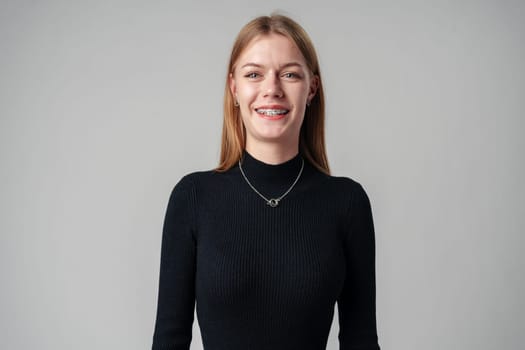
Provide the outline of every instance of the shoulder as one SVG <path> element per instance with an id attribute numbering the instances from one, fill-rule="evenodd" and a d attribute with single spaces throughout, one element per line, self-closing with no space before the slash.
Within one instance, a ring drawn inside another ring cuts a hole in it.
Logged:
<path id="1" fill-rule="evenodd" d="M 218 182 L 224 177 L 224 173 L 221 173 L 214 170 L 202 170 L 188 173 L 182 176 L 175 184 L 172 192 L 189 192 L 193 195 L 200 190 L 209 187 L 213 188 L 220 185 Z"/>
<path id="2" fill-rule="evenodd" d="M 327 188 L 328 191 L 333 194 L 333 198 L 343 205 L 347 214 L 371 210 L 370 199 L 364 185 L 359 181 L 351 177 L 345 176 L 341 176 L 325 175 L 325 183 L 329 184 Z"/>
<path id="3" fill-rule="evenodd" d="M 351 196 L 349 197 L 358 196 L 367 196 L 366 190 L 362 184 L 353 178 L 346 176 L 341 176 L 327 175 L 323 174 L 327 183 L 337 191 L 341 193 L 345 196 Z"/>
<path id="4" fill-rule="evenodd" d="M 186 187 L 194 187 L 196 183 L 197 184 L 208 179 L 212 176 L 214 172 L 211 170 L 207 170 L 209 171 L 196 171 L 189 173 L 186 174 L 182 176 L 175 186 Z"/>
<path id="5" fill-rule="evenodd" d="M 168 200 L 168 212 L 174 211 L 193 212 L 194 208 L 196 207 L 198 202 L 197 197 L 200 187 L 204 183 L 210 182 L 210 177 L 213 177 L 214 171 L 197 171 L 185 174 L 181 177 L 172 185 Z"/>
<path id="6" fill-rule="evenodd" d="M 213 170 L 202 170 L 200 171 L 196 171 L 188 173 L 181 177 L 177 184 L 178 185 L 186 187 L 200 188 L 207 185 L 214 184 L 222 179 L 227 176 L 228 171 L 224 173 Z"/>

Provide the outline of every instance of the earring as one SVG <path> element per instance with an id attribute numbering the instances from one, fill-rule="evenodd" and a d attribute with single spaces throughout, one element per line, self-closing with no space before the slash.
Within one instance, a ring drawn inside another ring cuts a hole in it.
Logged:
<path id="1" fill-rule="evenodd" d="M 239 106 L 239 102 L 236 100 L 235 99 L 234 106 L 237 107 Z"/>
<path id="2" fill-rule="evenodd" d="M 307 101 L 306 105 L 307 105 L 308 108 L 311 104 L 311 101 L 309 101 L 311 100 Z"/>

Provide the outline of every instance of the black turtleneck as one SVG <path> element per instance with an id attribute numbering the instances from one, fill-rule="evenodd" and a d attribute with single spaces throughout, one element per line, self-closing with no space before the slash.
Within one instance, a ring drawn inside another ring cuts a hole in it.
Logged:
<path id="1" fill-rule="evenodd" d="M 324 350 L 333 319 L 334 305 L 338 304 L 340 350 L 378 350 L 375 302 L 375 255 L 374 228 L 369 198 L 361 185 L 350 178 L 329 176 L 319 171 L 304 158 L 304 169 L 297 183 L 276 207 L 271 207 L 248 185 L 237 165 L 225 172 L 204 171 L 187 174 L 176 184 L 169 199 L 163 228 L 157 313 L 152 350 L 190 350 L 195 302 L 204 350 Z M 285 162 L 277 165 L 266 164 L 244 151 L 241 166 L 252 185 L 266 198 L 277 198 L 289 189 L 299 173 L 303 159 L 300 154 Z"/>

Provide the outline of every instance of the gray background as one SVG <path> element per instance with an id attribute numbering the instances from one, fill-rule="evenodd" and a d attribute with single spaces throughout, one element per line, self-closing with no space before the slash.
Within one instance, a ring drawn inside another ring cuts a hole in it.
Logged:
<path id="1" fill-rule="evenodd" d="M 327 97 L 327 146 L 333 174 L 349 176 L 362 183 L 372 202 L 376 229 L 378 330 L 382 349 L 519 349 L 525 322 L 523 238 L 525 195 L 524 177 L 525 11 L 524 1 L 286 1 L 234 1 L 185 3 L 172 1 L 143 2 L 121 1 L 1 1 L 0 6 L 0 216 L 0 296 L 0 349 L 145 349 L 150 348 L 156 309 L 162 223 L 170 191 L 179 178 L 190 171 L 211 169 L 218 163 L 223 89 L 228 54 L 238 29 L 250 19 L 279 8 L 300 22 L 309 32 L 319 53 Z M 327 349 L 337 349 L 338 320 L 336 312 Z M 200 333 L 195 320 L 192 349 L 201 349 Z"/>

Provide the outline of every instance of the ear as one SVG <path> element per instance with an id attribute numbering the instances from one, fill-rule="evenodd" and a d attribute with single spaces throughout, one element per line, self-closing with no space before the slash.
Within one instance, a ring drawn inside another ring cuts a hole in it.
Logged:
<path id="1" fill-rule="evenodd" d="M 309 90 L 308 99 L 307 101 L 310 102 L 314 97 L 317 92 L 319 85 L 319 78 L 317 75 L 313 75 L 311 79 Z"/>
<path id="2" fill-rule="evenodd" d="M 233 73 L 230 73 L 229 76 L 229 87 L 233 97 L 235 98 L 236 94 L 236 86 L 234 76 L 233 78 Z"/>

